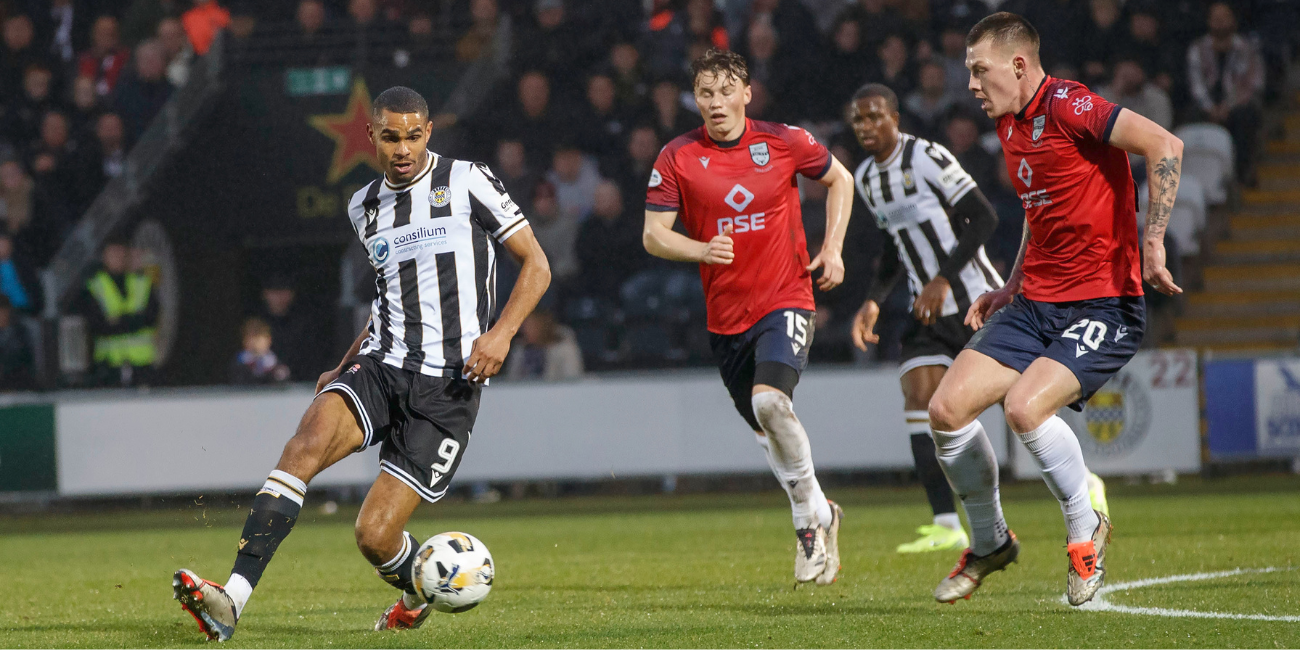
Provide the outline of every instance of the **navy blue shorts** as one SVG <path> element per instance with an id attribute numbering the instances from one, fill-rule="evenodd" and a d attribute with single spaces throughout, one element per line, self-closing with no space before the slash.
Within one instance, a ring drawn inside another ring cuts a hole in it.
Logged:
<path id="1" fill-rule="evenodd" d="M 1039 357 L 1050 358 L 1069 368 L 1080 382 L 1082 398 L 1069 407 L 1080 412 L 1087 400 L 1130 360 L 1139 349 L 1145 330 L 1145 303 L 1143 297 L 1111 297 L 1059 303 L 1037 302 L 1017 294 L 1012 303 L 995 313 L 974 335 L 966 347 L 986 355 L 1022 373 Z"/>
<path id="2" fill-rule="evenodd" d="M 781 390 L 792 398 L 801 373 L 808 365 L 808 350 L 813 340 L 815 315 L 813 311 L 789 308 L 775 311 L 766 315 L 745 332 L 731 335 L 710 333 L 711 347 L 722 378 L 737 410 L 754 431 L 762 430 L 752 410 L 752 389 L 755 384 L 770 385 Z"/>

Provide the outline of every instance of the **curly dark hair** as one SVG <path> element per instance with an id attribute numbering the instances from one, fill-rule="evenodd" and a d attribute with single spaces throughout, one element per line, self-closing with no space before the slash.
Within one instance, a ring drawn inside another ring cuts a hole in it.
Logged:
<path id="1" fill-rule="evenodd" d="M 732 51 L 710 48 L 703 55 L 691 62 L 690 69 L 693 86 L 700 74 L 707 72 L 717 75 L 733 77 L 738 80 L 744 85 L 749 85 L 750 79 L 747 64 L 744 57 Z"/>

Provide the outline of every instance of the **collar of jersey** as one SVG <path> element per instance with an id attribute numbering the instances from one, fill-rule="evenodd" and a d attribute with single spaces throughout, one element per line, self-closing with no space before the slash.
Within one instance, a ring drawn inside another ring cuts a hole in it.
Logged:
<path id="1" fill-rule="evenodd" d="M 1045 75 L 1038 88 L 1035 92 L 1031 99 L 1019 112 L 1015 114 L 1014 118 L 1019 121 L 1025 119 L 1027 112 L 1033 107 L 1037 105 L 1046 86 L 1049 80 L 1053 80 L 1050 75 Z"/>
<path id="2" fill-rule="evenodd" d="M 395 185 L 390 182 L 385 173 L 383 177 L 385 185 L 390 189 L 400 192 L 413 186 L 422 180 L 436 165 L 438 156 L 436 153 L 429 151 L 429 158 L 425 169 L 409 182 L 399 185 Z"/>
<path id="3" fill-rule="evenodd" d="M 749 118 L 746 117 L 744 127 L 740 136 L 732 140 L 724 141 L 718 141 L 709 136 L 706 127 L 705 132 L 706 138 L 716 147 L 722 149 L 732 148 L 739 144 L 748 131 L 749 122 Z"/>
<path id="4" fill-rule="evenodd" d="M 899 156 L 908 135 L 900 132 L 896 145 L 887 159 L 883 162 L 876 163 L 877 167 L 885 168 L 892 164 L 895 159 Z M 870 159 L 874 161 L 874 155 Z"/>

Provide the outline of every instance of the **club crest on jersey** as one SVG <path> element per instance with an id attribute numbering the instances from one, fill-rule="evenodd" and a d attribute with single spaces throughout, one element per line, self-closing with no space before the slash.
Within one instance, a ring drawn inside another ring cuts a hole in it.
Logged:
<path id="1" fill-rule="evenodd" d="M 388 259 L 390 252 L 390 246 L 388 241 L 382 237 L 377 237 L 370 242 L 368 246 L 372 261 L 376 264 L 382 264 Z"/>
<path id="2" fill-rule="evenodd" d="M 450 194 L 448 186 L 440 186 L 431 190 L 429 197 L 429 203 L 435 207 L 446 207 L 450 202 Z"/>
<path id="3" fill-rule="evenodd" d="M 910 190 L 915 188 L 915 180 L 911 169 L 907 169 L 903 171 L 902 177 L 902 181 L 905 188 L 906 189 Z"/>
<path id="4" fill-rule="evenodd" d="M 770 154 L 767 142 L 757 143 L 749 146 L 749 150 L 751 158 L 755 165 L 762 167 L 767 165 L 770 159 Z"/>
<path id="5" fill-rule="evenodd" d="M 1044 130 L 1046 117 L 1045 115 L 1041 115 L 1034 118 L 1033 123 L 1032 140 L 1036 142 L 1041 136 Z"/>

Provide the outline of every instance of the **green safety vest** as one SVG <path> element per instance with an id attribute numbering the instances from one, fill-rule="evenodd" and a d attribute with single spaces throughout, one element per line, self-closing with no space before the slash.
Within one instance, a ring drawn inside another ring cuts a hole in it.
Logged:
<path id="1" fill-rule="evenodd" d="M 147 307 L 153 283 L 147 275 L 136 273 L 126 273 L 126 296 L 122 296 L 116 284 L 107 272 L 101 270 L 87 282 L 87 288 L 99 305 L 106 318 L 111 321 L 130 315 L 142 313 Z M 94 344 L 94 361 L 118 368 L 128 364 L 138 367 L 152 365 L 156 359 L 155 327 L 144 327 L 132 333 L 96 337 Z"/>

